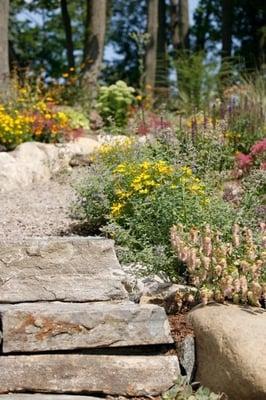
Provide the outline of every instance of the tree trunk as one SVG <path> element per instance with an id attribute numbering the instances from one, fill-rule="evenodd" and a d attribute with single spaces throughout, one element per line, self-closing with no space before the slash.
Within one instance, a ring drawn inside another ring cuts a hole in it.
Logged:
<path id="1" fill-rule="evenodd" d="M 61 10 L 62 19 L 65 33 L 66 43 L 67 58 L 68 62 L 68 67 L 70 68 L 74 68 L 75 64 L 74 54 L 74 50 L 72 32 L 71 21 L 70 16 L 68 11 L 67 0 L 60 0 Z"/>
<path id="2" fill-rule="evenodd" d="M 84 56 L 84 67 L 83 84 L 92 90 L 93 98 L 96 93 L 97 81 L 101 71 L 101 67 L 103 56 L 105 38 L 106 26 L 107 4 L 107 0 L 87 0 L 87 10 L 85 35 Z"/>
<path id="3" fill-rule="evenodd" d="M 222 0 L 222 58 L 224 58 L 231 57 L 232 47 L 232 35 L 233 13 L 233 0 Z"/>
<path id="4" fill-rule="evenodd" d="M 158 17 L 158 25 L 157 48 L 157 54 L 155 86 L 159 87 L 164 88 L 168 86 L 168 73 L 167 56 L 166 52 L 167 48 L 167 44 L 166 35 L 167 37 L 166 28 L 166 7 L 165 0 L 159 0 Z"/>
<path id="5" fill-rule="evenodd" d="M 179 22 L 179 11 L 178 13 L 179 7 L 179 0 L 171 0 L 171 26 L 172 38 L 172 42 L 174 50 L 177 50 L 180 46 L 180 41 Z"/>
<path id="6" fill-rule="evenodd" d="M 9 0 L 0 0 L 0 92 L 4 92 L 8 87 L 9 73 L 9 55 L 8 34 L 8 30 L 9 8 Z"/>
<path id="7" fill-rule="evenodd" d="M 148 34 L 150 35 L 149 44 L 147 48 L 146 61 L 146 80 L 146 85 L 150 85 L 153 90 L 155 86 L 156 74 L 156 67 L 158 40 L 158 28 L 159 6 L 159 0 L 149 0 L 148 5 Z"/>
<path id="8" fill-rule="evenodd" d="M 188 0 L 179 0 L 179 16 L 180 36 L 180 47 L 183 49 L 188 49 L 189 47 L 189 7 Z"/>

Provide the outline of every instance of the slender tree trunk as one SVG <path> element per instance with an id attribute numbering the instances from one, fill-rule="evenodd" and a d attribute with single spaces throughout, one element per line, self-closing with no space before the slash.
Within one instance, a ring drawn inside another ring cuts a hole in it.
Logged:
<path id="1" fill-rule="evenodd" d="M 189 5 L 188 0 L 179 0 L 179 16 L 180 36 L 180 47 L 183 49 L 188 49 L 189 47 Z"/>
<path id="2" fill-rule="evenodd" d="M 66 42 L 66 48 L 67 54 L 68 66 L 69 68 L 73 68 L 75 66 L 74 51 L 71 22 L 70 16 L 68 11 L 67 0 L 60 0 L 61 10 L 62 19 L 64 27 Z"/>
<path id="3" fill-rule="evenodd" d="M 157 47 L 158 47 L 158 27 L 159 5 L 159 0 L 149 0 L 148 5 L 148 32 L 150 36 L 149 44 L 147 48 L 146 61 L 146 84 L 151 86 L 152 90 L 155 87 L 156 73 Z"/>
<path id="4" fill-rule="evenodd" d="M 166 18 L 166 7 L 165 0 L 159 0 L 158 17 L 158 25 L 157 48 L 157 58 L 156 71 L 155 86 L 159 87 L 164 88 L 168 86 L 168 67 L 166 49 L 167 51 L 167 47 Z"/>
<path id="5" fill-rule="evenodd" d="M 8 86 L 9 74 L 9 53 L 8 34 L 8 30 L 9 8 L 9 0 L 0 0 L 0 92 L 6 90 Z"/>
<path id="6" fill-rule="evenodd" d="M 103 56 L 105 38 L 106 26 L 107 4 L 107 0 L 87 0 L 87 10 L 85 35 L 84 56 L 84 67 L 83 84 L 91 90 L 93 90 L 96 94 L 97 80 L 100 74 Z"/>
<path id="7" fill-rule="evenodd" d="M 231 57 L 232 47 L 232 35 L 233 13 L 233 4 L 234 0 L 222 0 L 222 58 L 224 58 Z"/>
<path id="8" fill-rule="evenodd" d="M 179 22 L 179 11 L 178 13 L 179 7 L 179 0 L 171 0 L 171 26 L 172 38 L 172 42 L 174 50 L 177 50 L 180 46 L 180 41 Z"/>
<path id="9" fill-rule="evenodd" d="M 188 0 L 171 0 L 171 20 L 172 42 L 174 50 L 183 49 L 189 49 L 189 9 Z"/>

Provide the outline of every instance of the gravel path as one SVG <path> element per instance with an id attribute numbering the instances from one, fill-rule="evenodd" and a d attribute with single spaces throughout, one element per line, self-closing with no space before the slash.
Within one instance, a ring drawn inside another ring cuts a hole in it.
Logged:
<path id="1" fill-rule="evenodd" d="M 17 191 L 6 193 L 0 193 L 0 241 L 11 240 L 15 240 L 19 238 L 60 235 L 69 235 L 71 225 L 76 222 L 70 216 L 70 206 L 75 197 L 73 186 L 86 175 L 86 167 L 82 168 L 73 168 L 71 172 L 61 174 L 54 179 L 46 183 L 38 184 L 33 187 L 28 187 L 21 191 Z"/>

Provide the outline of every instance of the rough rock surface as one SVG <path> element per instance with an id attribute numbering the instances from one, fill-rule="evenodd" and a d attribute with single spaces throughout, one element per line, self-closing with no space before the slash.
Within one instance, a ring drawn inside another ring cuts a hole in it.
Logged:
<path id="1" fill-rule="evenodd" d="M 165 312 L 161 307 L 150 305 L 140 306 L 130 302 L 118 303 L 37 303 L 31 304 L 27 303 L 15 305 L 1 305 L 0 310 L 3 336 L 2 343 L 4 353 L 17 352 L 31 352 L 99 347 L 111 347 L 147 345 L 173 343 L 167 318 Z"/>
<path id="2" fill-rule="evenodd" d="M 99 356 L 68 354 L 54 354 L 50 355 L 10 356 L 0 358 L 0 392 L 3 393 L 23 391 L 31 391 L 57 393 L 99 393 L 109 395 L 140 396 L 154 396 L 158 395 L 172 387 L 179 373 L 179 366 L 177 357 L 173 356 Z"/>
<path id="3" fill-rule="evenodd" d="M 117 271 L 120 267 L 114 251 L 113 241 L 97 238 L 70 237 L 72 238 L 44 238 L 25 240 L 21 242 L 1 244 L 0 251 L 0 302 L 11 303 L 33 301 L 53 301 L 57 300 L 82 302 L 87 301 L 122 299 L 128 297 L 119 277 L 112 272 Z"/>
<path id="4" fill-rule="evenodd" d="M 266 311 L 249 307 L 241 307 L 234 305 L 221 305 L 215 304 L 195 309 L 189 314 L 189 319 L 193 326 L 196 339 L 197 371 L 196 378 L 204 385 L 216 392 L 225 392 L 231 400 L 266 400 Z"/>
<path id="5" fill-rule="evenodd" d="M 56 173 L 68 167 L 72 158 L 78 155 L 83 155 L 90 154 L 97 149 L 99 145 L 98 140 L 86 137 L 78 139 L 74 142 L 63 144 L 47 144 L 35 142 L 27 142 L 20 145 L 13 151 L 8 153 L 0 152 L 0 192 L 4 192 L 12 190 L 21 189 L 32 184 L 39 182 L 46 182 Z"/>
<path id="6" fill-rule="evenodd" d="M 177 344 L 177 352 L 179 361 L 185 372 L 188 380 L 190 383 L 193 379 L 195 370 L 195 340 L 193 336 L 191 335 L 187 335 L 186 337 Z"/>

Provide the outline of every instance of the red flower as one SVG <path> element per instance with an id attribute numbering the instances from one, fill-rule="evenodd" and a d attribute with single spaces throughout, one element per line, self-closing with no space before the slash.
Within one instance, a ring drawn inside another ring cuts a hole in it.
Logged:
<path id="1" fill-rule="evenodd" d="M 239 152 L 239 153 L 236 154 L 236 161 L 239 168 L 243 170 L 247 170 L 248 169 L 252 166 L 253 162 L 251 155 L 247 155 Z"/>
<path id="2" fill-rule="evenodd" d="M 254 144 L 251 148 L 251 153 L 249 154 L 254 155 L 260 154 L 266 151 L 266 138 L 263 139 Z"/>

